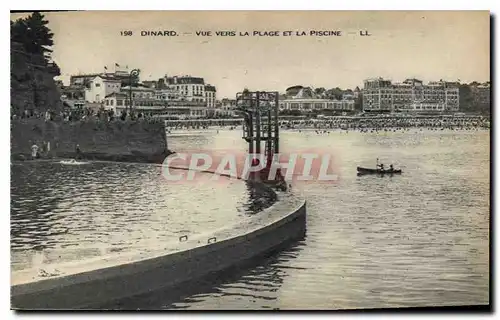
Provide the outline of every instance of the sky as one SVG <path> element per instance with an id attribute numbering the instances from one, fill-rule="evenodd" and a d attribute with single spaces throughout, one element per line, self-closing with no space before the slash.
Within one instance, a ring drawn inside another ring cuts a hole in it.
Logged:
<path id="1" fill-rule="evenodd" d="M 205 82 L 217 86 L 217 98 L 227 97 L 232 98 L 245 88 L 252 90 L 275 90 L 283 92 L 288 86 L 299 85 L 330 88 L 339 87 L 344 89 L 364 86 L 362 80 L 381 76 L 397 82 L 409 78 L 417 78 L 424 81 L 443 80 L 467 82 L 475 81 L 482 82 L 490 80 L 490 17 L 488 11 L 83 11 L 44 13 L 54 34 L 53 59 L 61 68 L 61 79 L 67 83 L 72 74 L 102 72 L 105 66 L 113 72 L 115 64 L 141 70 L 141 80 L 155 80 L 166 75 L 191 75 L 205 78 Z M 178 36 L 141 36 L 141 31 L 165 31 L 176 31 Z M 324 36 L 310 35 L 310 31 L 340 31 L 342 36 Z M 254 31 L 278 31 L 281 36 L 252 35 Z M 216 36 L 215 31 L 236 31 L 236 36 Z M 195 31 L 211 31 L 214 36 L 197 36 Z M 133 36 L 121 36 L 122 31 L 132 31 Z M 293 36 L 283 35 L 283 31 L 292 31 Z M 250 36 L 239 36 L 246 31 L 250 32 Z M 11 19 L 16 19 L 19 14 L 11 14 Z M 305 37 L 295 34 L 305 32 Z M 371 36 L 360 36 L 366 32 Z"/>

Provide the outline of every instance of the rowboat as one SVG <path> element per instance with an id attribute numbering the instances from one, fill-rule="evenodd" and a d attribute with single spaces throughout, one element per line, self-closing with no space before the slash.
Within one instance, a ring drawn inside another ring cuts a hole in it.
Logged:
<path id="1" fill-rule="evenodd" d="M 374 169 L 359 167 L 358 165 L 357 169 L 358 175 L 375 174 L 401 174 L 403 170 L 399 169 L 395 170 L 387 169 L 383 170 L 379 169 Z"/>

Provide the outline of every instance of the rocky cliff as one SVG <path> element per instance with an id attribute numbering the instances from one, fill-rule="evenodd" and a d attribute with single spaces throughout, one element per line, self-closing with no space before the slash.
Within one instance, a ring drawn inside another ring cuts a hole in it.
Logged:
<path id="1" fill-rule="evenodd" d="M 24 110 L 35 111 L 42 113 L 49 108 L 55 111 L 62 109 L 62 103 L 60 99 L 60 93 L 55 83 L 54 77 L 59 74 L 59 69 L 55 64 L 47 63 L 43 55 L 39 55 L 27 53 L 22 44 L 11 41 L 11 112 L 21 114 Z"/>

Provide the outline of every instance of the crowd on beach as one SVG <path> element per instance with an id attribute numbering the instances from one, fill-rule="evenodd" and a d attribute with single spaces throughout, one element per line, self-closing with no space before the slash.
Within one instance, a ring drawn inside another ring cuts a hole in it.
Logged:
<path id="1" fill-rule="evenodd" d="M 308 129 L 329 130 L 336 129 L 365 131 L 392 130 L 399 130 L 411 128 L 445 129 L 466 130 L 490 128 L 490 121 L 488 117 L 476 116 L 443 117 L 439 116 L 420 117 L 336 117 L 317 119 L 302 119 L 280 120 L 279 124 L 281 129 Z M 91 121 L 140 120 L 150 122 L 161 122 L 165 120 L 149 113 L 123 112 L 119 114 L 114 114 L 113 110 L 83 108 L 75 110 L 65 110 L 58 112 L 50 110 L 42 112 L 35 110 L 26 110 L 17 113 L 11 112 L 11 119 L 43 118 L 47 121 L 63 121 L 67 122 L 82 121 Z M 204 119 L 200 121 L 196 120 L 181 122 L 167 123 L 167 128 L 175 130 L 208 129 L 212 127 L 227 128 L 231 130 L 242 124 L 241 119 Z"/>
<path id="2" fill-rule="evenodd" d="M 113 110 L 107 110 L 101 109 L 97 110 L 89 108 L 81 108 L 83 109 L 71 110 L 65 110 L 58 112 L 51 110 L 47 110 L 43 112 L 35 110 L 26 110 L 16 113 L 11 113 L 11 120 L 22 119 L 43 119 L 46 121 L 62 121 L 66 122 L 85 121 L 108 121 L 120 120 L 124 121 L 129 120 L 142 120 L 150 122 L 159 122 L 164 121 L 148 113 L 123 112 L 115 115 Z"/>
<path id="3" fill-rule="evenodd" d="M 315 119 L 283 120 L 279 122 L 280 130 L 314 130 L 321 132 L 331 130 L 348 130 L 366 132 L 393 131 L 408 130 L 412 128 L 432 130 L 472 130 L 487 129 L 491 126 L 488 117 L 476 116 L 465 116 L 461 117 L 425 117 L 421 118 L 415 117 L 389 117 L 385 118 L 377 117 L 356 118 L 342 117 L 326 119 Z M 221 122 L 209 120 L 201 122 L 193 121 L 188 121 L 180 123 L 167 123 L 167 130 L 202 130 L 216 127 L 219 128 L 232 130 L 243 123 L 235 119 L 231 121 Z M 262 129 L 267 130 L 265 124 Z"/>
<path id="4" fill-rule="evenodd" d="M 342 130 L 350 130 L 363 132 L 386 131 L 392 131 L 407 130 L 411 128 L 434 130 L 472 130 L 485 129 L 489 128 L 490 124 L 489 119 L 482 117 L 464 117 L 443 119 L 438 117 L 431 117 L 427 118 L 366 118 L 362 119 L 350 118 L 331 119 L 319 120 L 299 120 L 284 122 L 281 123 L 281 129 L 306 129 L 329 130 L 341 129 Z"/>

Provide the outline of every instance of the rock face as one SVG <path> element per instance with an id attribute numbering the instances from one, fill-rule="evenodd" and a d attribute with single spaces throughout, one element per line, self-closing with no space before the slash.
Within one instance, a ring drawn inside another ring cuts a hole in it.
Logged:
<path id="1" fill-rule="evenodd" d="M 76 122 L 46 121 L 42 119 L 31 118 L 11 120 L 11 156 L 13 160 L 31 159 L 31 147 L 35 142 L 41 149 L 44 142 L 50 142 L 50 151 L 42 154 L 42 158 L 53 158 L 57 157 L 72 158 L 76 157 L 76 145 L 78 144 L 84 159 L 95 160 L 162 163 L 165 157 L 172 153 L 167 148 L 164 122 L 152 122 L 144 120 L 130 121 L 115 120 L 110 122 L 104 121 L 80 121 Z"/>
<path id="2" fill-rule="evenodd" d="M 43 119 L 46 110 L 51 110 L 56 116 L 63 107 L 60 97 L 60 93 L 53 77 L 59 74 L 59 68 L 54 64 L 47 63 L 45 58 L 41 55 L 27 53 L 22 44 L 11 41 L 11 113 L 17 116 L 11 120 L 11 157 L 15 160 L 31 159 L 31 146 L 35 143 L 42 149 L 43 143 L 50 142 L 50 151 L 41 153 L 42 158 L 52 158 L 57 157 L 72 158 L 76 156 L 77 143 L 85 159 L 136 162 L 148 162 L 161 163 L 170 153 L 167 148 L 164 122 L 153 122 L 144 120 L 130 121 L 115 120 L 110 122 L 94 120 L 72 122 L 54 121 L 47 121 Z M 33 116 L 25 119 L 19 116 L 25 112 Z"/>
<path id="3" fill-rule="evenodd" d="M 59 91 L 53 77 L 59 74 L 59 70 L 57 66 L 53 64 L 48 64 L 42 55 L 28 54 L 20 43 L 11 42 L 11 111 L 17 114 L 21 113 L 25 110 L 32 110 L 42 113 L 49 108 L 55 111 L 61 110 L 62 104 Z"/>

